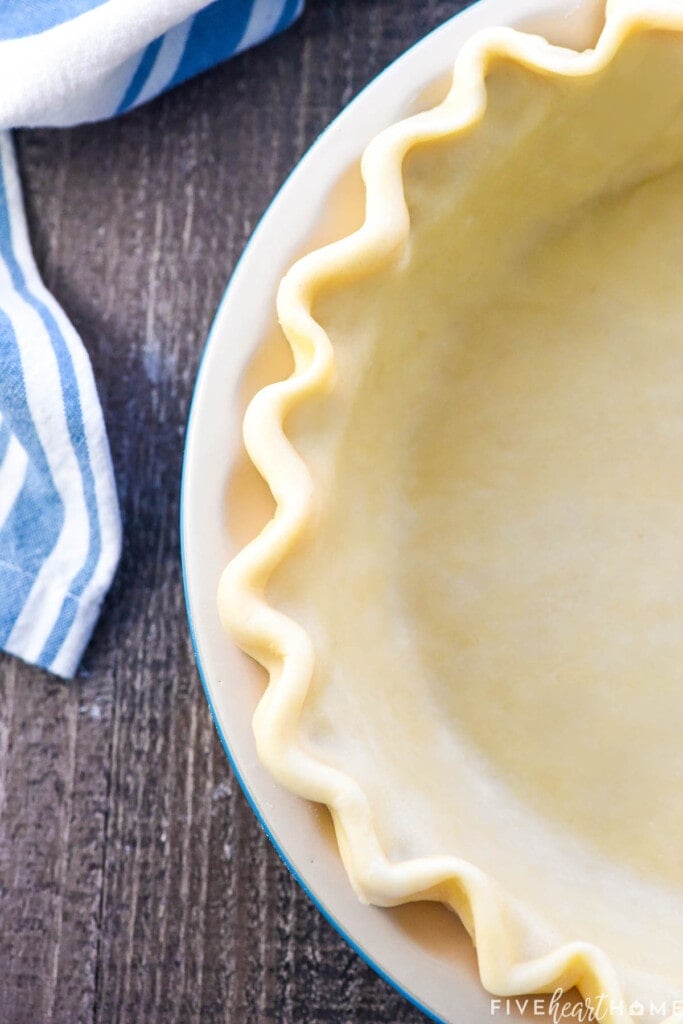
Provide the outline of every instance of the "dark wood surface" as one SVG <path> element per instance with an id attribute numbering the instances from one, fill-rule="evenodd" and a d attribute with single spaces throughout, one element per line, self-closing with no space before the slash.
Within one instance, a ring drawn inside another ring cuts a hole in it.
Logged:
<path id="1" fill-rule="evenodd" d="M 178 495 L 185 422 L 198 361 L 217 304 L 244 244 L 279 184 L 328 121 L 390 60 L 466 3 L 424 0 L 310 0 L 304 17 L 292 30 L 119 120 L 75 129 L 21 131 L 17 140 L 32 240 L 43 277 L 79 330 L 91 355 L 110 437 L 124 522 L 123 561 L 77 680 L 65 684 L 0 654 L 0 1024 L 194 1024 L 419 1022 L 426 1019 L 371 971 L 339 938 L 289 875 L 261 831 L 235 781 L 210 719 L 193 661 L 186 625 L 179 560 Z"/>

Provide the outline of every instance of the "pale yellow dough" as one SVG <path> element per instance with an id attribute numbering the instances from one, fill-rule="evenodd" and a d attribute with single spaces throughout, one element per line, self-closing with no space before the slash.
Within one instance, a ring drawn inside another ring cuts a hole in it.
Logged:
<path id="1" fill-rule="evenodd" d="M 401 165 L 410 234 L 384 258 L 341 262 L 338 276 L 327 268 L 301 291 L 332 346 L 335 383 L 294 403 L 285 421 L 286 436 L 311 475 L 312 509 L 266 584 L 267 603 L 303 628 L 315 654 L 309 689 L 300 693 L 286 729 L 306 758 L 354 781 L 369 806 L 363 834 L 371 830 L 390 866 L 442 855 L 472 864 L 490 880 L 509 928 L 505 955 L 513 965 L 545 956 L 568 942 L 590 943 L 605 959 L 604 974 L 583 970 L 583 992 L 613 984 L 629 998 L 683 1000 L 683 32 L 633 25 L 599 71 L 553 74 L 488 46 L 485 115 L 452 132 L 416 128 Z M 332 802 L 345 859 L 361 893 L 385 903 L 401 897 L 363 885 L 363 866 L 340 800 Z M 280 646 L 272 637 L 246 645 L 270 666 Z M 456 120 L 468 97 L 456 87 L 442 115 Z M 301 774 L 285 766 L 279 776 L 302 792 Z M 452 899 L 472 930 L 474 921 L 461 896 Z M 483 957 L 490 952 L 484 923 L 477 934 Z"/>

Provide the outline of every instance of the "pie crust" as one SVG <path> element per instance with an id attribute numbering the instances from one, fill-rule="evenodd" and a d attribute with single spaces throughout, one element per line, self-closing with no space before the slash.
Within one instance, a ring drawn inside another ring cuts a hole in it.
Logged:
<path id="1" fill-rule="evenodd" d="M 243 423 L 246 447 L 277 501 L 275 518 L 226 568 L 219 587 L 220 618 L 241 646 L 267 668 L 270 680 L 253 721 L 259 755 L 279 783 L 330 808 L 348 877 L 362 900 L 385 906 L 428 898 L 452 906 L 474 938 L 483 986 L 499 996 L 577 987 L 603 1021 L 683 1019 L 683 743 L 683 70 L 683 2 L 612 2 L 596 49 L 578 53 L 510 29 L 484 30 L 458 54 L 451 91 L 441 105 L 384 130 L 365 151 L 366 220 L 358 232 L 300 259 L 281 282 L 277 310 L 296 363 L 292 376 L 257 393 Z"/>

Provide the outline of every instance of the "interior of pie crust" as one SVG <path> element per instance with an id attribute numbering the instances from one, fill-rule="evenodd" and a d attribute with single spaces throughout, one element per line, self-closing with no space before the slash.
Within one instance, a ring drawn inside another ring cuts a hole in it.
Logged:
<path id="1" fill-rule="evenodd" d="M 310 516 L 266 583 L 267 602 L 302 628 L 313 643 L 314 669 L 293 726 L 296 742 L 311 758 L 352 778 L 366 796 L 378 842 L 391 864 L 444 854 L 475 864 L 510 900 L 509 942 L 516 960 L 538 958 L 564 942 L 591 943 L 608 955 L 628 998 L 683 998 L 683 118 L 683 32 L 643 25 L 629 32 L 597 72 L 555 73 L 491 46 L 486 53 L 486 112 L 455 130 L 426 132 L 405 148 L 401 173 L 410 233 L 388 258 L 356 262 L 321 276 L 310 290 L 310 312 L 333 346 L 334 384 L 291 406 L 284 431 L 312 479 Z M 465 100 L 455 87 L 449 102 L 452 120 Z"/>

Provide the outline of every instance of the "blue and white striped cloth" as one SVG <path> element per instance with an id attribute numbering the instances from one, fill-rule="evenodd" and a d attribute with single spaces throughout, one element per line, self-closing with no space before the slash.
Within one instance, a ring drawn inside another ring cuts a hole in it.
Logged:
<path id="1" fill-rule="evenodd" d="M 69 125 L 122 113 L 203 70 L 287 27 L 302 12 L 302 0 L 43 0 L 6 0 L 0 3 L 0 179 L 0 648 L 67 678 L 75 672 L 115 570 L 121 547 L 120 520 L 108 442 L 89 360 L 80 338 L 41 280 L 31 253 L 11 137 L 7 129 L 20 126 Z"/>

